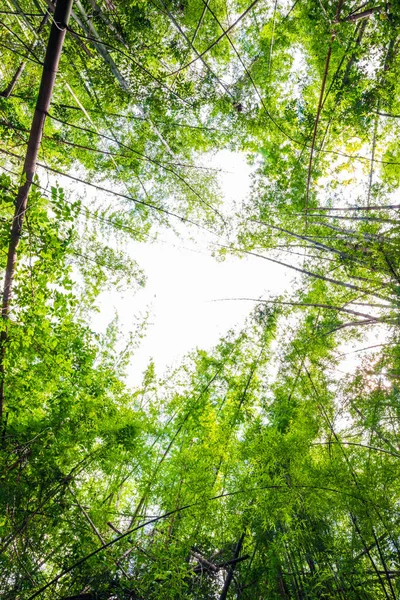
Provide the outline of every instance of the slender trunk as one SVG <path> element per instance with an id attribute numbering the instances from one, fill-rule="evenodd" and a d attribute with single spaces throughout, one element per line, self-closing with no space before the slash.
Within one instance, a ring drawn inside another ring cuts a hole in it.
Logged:
<path id="1" fill-rule="evenodd" d="M 18 0 L 10 0 L 11 3 L 20 17 L 24 22 L 28 29 L 36 36 L 36 32 L 26 15 L 19 4 Z M 26 34 L 25 35 L 27 38 Z"/>
<path id="2" fill-rule="evenodd" d="M 372 111 L 373 112 L 380 115 L 381 116 L 392 118 L 400 118 L 400 114 L 396 114 L 384 112 Z"/>
<path id="3" fill-rule="evenodd" d="M 195 41 L 199 30 L 203 22 L 206 12 L 208 8 L 208 4 L 209 0 L 205 0 L 202 13 L 198 22 L 197 23 L 195 31 L 191 39 L 190 44 L 192 47 Z M 189 55 L 190 51 L 191 50 L 187 50 L 181 62 L 181 66 L 185 64 Z M 172 89 L 174 85 L 179 74 L 176 74 L 173 80 L 171 85 L 171 89 Z M 88 0 L 91 1 L 93 0 Z"/>
<path id="4" fill-rule="evenodd" d="M 350 40 L 341 59 L 331 80 L 329 87 L 326 92 L 322 105 L 324 109 L 326 101 L 339 77 L 342 67 L 352 46 L 353 40 Z M 356 48 L 359 36 L 360 27 L 364 24 L 362 23 L 356 26 L 354 34 L 356 36 L 355 43 Z M 327 132 L 327 128 L 329 128 L 332 119 L 332 115 L 327 124 L 323 139 L 325 139 Z M 353 53 L 352 58 L 354 55 L 354 48 Z M 336 102 L 334 107 L 336 107 Z"/>
<path id="5" fill-rule="evenodd" d="M 355 48 L 353 53 L 346 67 L 342 82 L 341 90 L 339 95 L 340 99 L 343 93 L 343 89 L 348 85 L 350 76 L 351 69 L 356 61 L 357 55 L 356 50 L 360 45 L 365 32 L 366 27 L 368 22 L 364 20 L 361 24 L 360 29 L 358 35 L 356 39 Z"/>
<path id="6" fill-rule="evenodd" d="M 297 600 L 302 600 L 301 584 L 298 580 L 298 573 L 296 565 L 294 565 L 289 549 L 286 543 L 284 543 L 286 555 L 286 558 L 288 562 L 289 567 L 291 571 L 289 574 L 292 579 L 292 586 L 296 592 Z"/>
<path id="7" fill-rule="evenodd" d="M 72 4 L 72 0 L 58 0 L 52 25 L 43 68 L 41 82 L 27 147 L 22 177 L 22 184 L 19 188 L 15 204 L 15 211 L 11 231 L 4 282 L 2 305 L 2 312 L 3 328 L 0 341 L 0 418 L 1 420 L 4 400 L 4 355 L 7 336 L 6 324 L 9 316 L 10 302 L 19 241 L 22 231 L 24 217 L 27 207 L 27 202 L 30 189 L 36 169 L 38 154 L 41 142 L 45 121 L 49 108 L 61 53 Z"/>
<path id="8" fill-rule="evenodd" d="M 277 586 L 282 600 L 286 600 L 291 597 L 290 596 L 290 591 L 289 591 L 283 576 L 283 573 L 281 568 L 279 564 L 277 571 L 278 569 L 278 577 Z"/>
<path id="9" fill-rule="evenodd" d="M 75 39 L 77 43 L 90 58 L 92 54 L 79 35 L 78 35 L 74 32 L 70 30 L 69 32 L 71 36 Z M 45 0 L 49 9 L 51 13 L 54 13 L 54 7 L 53 0 Z M 72 9 L 71 12 L 71 17 L 76 18 L 76 16 Z M 71 60 L 72 66 L 73 64 Z"/>
<path id="10" fill-rule="evenodd" d="M 395 210 L 400 209 L 400 204 L 390 204 L 388 205 L 380 205 L 358 206 L 331 207 L 323 207 L 319 206 L 314 210 L 323 211 L 361 211 L 384 210 Z M 381 112 L 377 114 L 382 114 Z"/>
<path id="11" fill-rule="evenodd" d="M 353 13 L 346 17 L 343 21 L 352 22 L 362 19 L 368 18 L 373 14 L 381 12 L 385 7 L 383 6 L 377 6 L 357 13 Z M 390 7 L 390 4 L 385 6 Z"/>
<path id="12" fill-rule="evenodd" d="M 330 127 L 332 123 L 336 108 L 339 104 L 343 93 L 343 89 L 345 85 L 346 75 L 350 73 L 351 68 L 355 61 L 356 57 L 356 49 L 360 44 L 368 21 L 362 21 L 361 24 L 357 24 L 355 30 L 356 38 L 352 56 L 348 62 L 343 80 L 335 99 L 335 103 L 329 119 L 326 125 L 319 147 L 319 151 L 321 152 L 325 145 L 325 141 Z M 352 45 L 352 41 L 350 41 L 331 81 L 328 90 L 326 91 L 322 106 L 323 110 L 326 101 L 334 86 L 338 78 L 348 53 Z"/>
<path id="13" fill-rule="evenodd" d="M 90 38 L 97 51 L 108 65 L 119 84 L 124 91 L 129 91 L 129 85 L 123 76 L 109 53 L 105 47 L 101 42 L 101 39 L 96 29 L 84 9 L 80 1 L 76 0 L 75 3 L 83 19 L 84 23 L 79 19 L 74 12 L 72 15 L 74 19 Z"/>
<path id="14" fill-rule="evenodd" d="M 68 490 L 75 501 L 75 502 L 87 521 L 89 523 L 90 527 L 95 534 L 103 545 L 106 543 L 103 537 L 98 529 L 83 506 L 79 503 L 79 501 L 77 497 L 72 490 L 70 486 L 68 486 Z"/>
<path id="15" fill-rule="evenodd" d="M 364 556 L 368 551 L 373 550 L 376 545 L 376 541 L 373 542 L 375 543 L 373 543 L 368 546 L 353 558 L 353 562 L 357 561 Z M 383 535 L 376 539 L 380 542 L 384 541 L 388 536 L 388 534 L 383 534 Z"/>
<path id="16" fill-rule="evenodd" d="M 361 541 L 364 548 L 365 552 L 368 557 L 377 576 L 382 589 L 385 595 L 387 600 L 391 600 L 388 593 L 384 582 L 374 560 L 370 552 L 358 525 L 356 517 L 350 513 L 350 517 L 356 531 Z"/>
<path id="17" fill-rule="evenodd" d="M 157 463 L 150 477 L 148 485 L 135 510 L 131 518 L 128 528 L 132 527 L 135 520 L 145 502 L 153 484 L 156 479 L 156 476 L 163 463 L 167 457 L 172 446 L 183 427 L 190 416 L 194 407 L 218 376 L 223 366 L 221 366 L 214 374 L 196 398 L 194 405 L 191 406 L 173 435 L 166 449 Z"/>
<path id="18" fill-rule="evenodd" d="M 236 563 L 231 564 L 227 574 L 221 594 L 219 600 L 226 600 L 233 577 L 234 573 L 235 565 Z M 242 534 L 236 546 L 233 559 L 237 559 L 239 557 L 243 543 L 244 538 L 244 534 Z"/>
<path id="19" fill-rule="evenodd" d="M 330 229 L 348 237 L 349 238 L 354 238 L 358 239 L 361 237 L 366 240 L 371 241 L 378 241 L 376 242 L 382 241 L 382 236 L 374 234 L 367 234 L 363 232 L 357 231 L 357 232 L 345 229 L 331 225 L 323 221 L 316 221 L 313 223 L 318 223 L 324 227 Z M 324 215 L 319 215 L 322 216 Z"/>
<path id="20" fill-rule="evenodd" d="M 160 0 L 160 4 L 162 5 L 164 14 L 166 14 L 170 19 L 175 27 L 179 32 L 196 55 L 196 59 L 194 60 L 200 59 L 206 69 L 213 77 L 227 94 L 232 98 L 232 94 L 227 86 L 219 78 L 204 59 L 203 56 L 204 52 L 200 54 L 179 24 L 172 14 L 169 10 L 164 0 Z M 182 66 L 177 70 L 168 75 L 177 75 L 180 71 L 188 66 L 188 64 Z M 227 35 L 228 31 L 225 31 L 223 35 Z"/>
<path id="21" fill-rule="evenodd" d="M 25 68 L 27 60 L 23 60 L 20 64 L 18 68 L 7 87 L 0 94 L 1 97 L 9 98 L 13 91 L 17 83 Z M 49 19 L 49 12 L 46 13 L 37 30 L 36 31 L 36 39 L 32 43 L 30 47 L 30 51 L 33 51 L 37 45 L 39 41 L 39 37 L 38 37 L 46 25 Z"/>
<path id="22" fill-rule="evenodd" d="M 192 550 L 191 555 L 198 561 L 199 565 L 199 567 L 195 567 L 193 571 L 198 572 L 202 573 L 204 569 L 205 570 L 210 572 L 217 573 L 218 571 L 218 567 L 207 559 L 197 552 Z"/>
<path id="23" fill-rule="evenodd" d="M 326 83 L 328 75 L 333 44 L 336 38 L 336 30 L 333 29 L 329 47 L 326 58 L 324 71 L 320 93 L 316 116 L 314 124 L 309 161 L 306 188 L 305 210 L 306 218 L 306 228 L 308 224 L 308 212 L 310 188 L 313 162 L 313 156 L 316 140 L 318 126 L 322 110 Z M 343 0 L 339 0 L 338 2 L 335 20 L 336 24 L 339 20 L 343 2 Z"/>
<path id="24" fill-rule="evenodd" d="M 124 39 L 114 24 L 102 10 L 95 0 L 88 0 L 93 10 L 93 16 L 99 16 L 100 18 L 108 27 L 114 34 L 117 40 L 126 47 L 128 47 Z"/>
<path id="25" fill-rule="evenodd" d="M 373 267 L 364 261 L 344 251 L 342 251 L 312 239 L 310 237 L 301 235 L 271 224 L 264 223 L 259 221 L 255 221 L 259 224 L 266 225 L 271 228 L 278 231 L 285 233 L 293 237 L 306 241 L 310 243 L 317 248 L 337 255 L 341 258 L 354 262 L 373 272 L 379 272 L 379 270 Z"/>
<path id="26" fill-rule="evenodd" d="M 324 214 L 313 213 L 308 215 L 311 218 L 317 217 L 331 218 L 340 220 L 357 221 L 373 222 L 388 223 L 396 225 L 400 224 L 400 219 L 388 219 L 376 217 L 358 216 L 351 216 L 333 215 L 324 213 Z M 314 210 L 318 210 L 317 208 Z"/>
<path id="27" fill-rule="evenodd" d="M 282 306 L 292 306 L 305 307 L 318 308 L 337 311 L 338 312 L 343 312 L 357 316 L 361 316 L 369 319 L 370 320 L 379 320 L 379 317 L 378 317 L 349 309 L 343 307 L 339 307 L 334 305 L 314 303 L 299 302 L 295 302 L 275 300 L 266 300 L 249 298 L 249 300 L 260 303 L 265 304 L 274 304 Z M 390 306 L 379 305 L 390 310 Z"/>
<path id="28" fill-rule="evenodd" d="M 320 93 L 316 115 L 314 123 L 311 145 L 308 168 L 306 187 L 305 212 L 306 218 L 306 228 L 308 224 L 308 212 L 310 189 L 313 161 L 313 157 L 316 140 L 318 126 L 323 104 L 325 89 L 329 68 L 332 50 L 332 45 L 337 34 L 333 32 L 330 44 L 326 58 L 324 71 Z"/>
<path id="29" fill-rule="evenodd" d="M 397 576 L 398 572 L 389 571 L 381 548 L 379 540 L 376 535 L 373 526 L 372 531 L 375 542 L 379 555 L 384 570 L 383 574 L 384 573 L 388 582 L 389 587 L 394 600 L 397 598 L 395 591 L 392 584 L 391 578 L 393 575 Z"/>
<path id="30" fill-rule="evenodd" d="M 338 280 L 303 269 L 282 261 L 266 256 L 260 254 L 255 252 L 242 249 L 233 249 L 239 252 L 242 252 L 248 255 L 254 256 L 285 267 L 310 277 L 325 281 L 332 284 L 362 292 L 369 295 L 382 299 L 380 295 L 376 294 L 372 291 L 365 289 L 355 285 Z M 222 244 L 217 244 L 217 246 L 231 250 L 231 248 Z M 388 300 L 384 298 L 383 299 Z"/>
<path id="31" fill-rule="evenodd" d="M 14 75 L 11 80 L 7 87 L 0 93 L 0 97 L 1 96 L 5 98 L 9 98 L 13 91 L 15 86 L 17 83 L 24 70 L 26 65 L 26 61 L 24 59 L 20 64 Z M 33 50 L 35 44 L 31 46 Z"/>
<path id="32" fill-rule="evenodd" d="M 387 450 L 373 446 L 356 442 L 351 442 L 340 440 L 340 445 L 350 446 L 354 446 L 364 448 L 371 450 L 377 451 L 388 454 L 397 458 L 400 458 L 400 454 L 398 453 Z M 329 445 L 339 443 L 335 441 L 331 440 L 327 442 L 316 442 L 311 444 L 311 446 Z M 365 554 L 365 551 L 357 555 L 359 556 L 352 559 L 355 561 L 357 560 Z M 383 536 L 381 536 L 382 540 L 388 535 L 386 534 Z M 369 549 L 374 548 L 375 544 L 372 544 Z"/>
<path id="33" fill-rule="evenodd" d="M 90 38 L 97 51 L 109 67 L 121 88 L 126 92 L 129 92 L 129 85 L 119 70 L 110 54 L 101 42 L 101 39 L 97 31 L 83 7 L 80 0 L 76 0 L 76 5 L 83 19 L 84 23 L 80 20 L 74 12 L 72 12 L 72 16 L 77 23 Z M 175 159 L 175 156 L 168 144 L 157 127 L 149 118 L 138 104 L 137 107 L 143 117 L 150 125 L 163 144 L 166 148 L 168 153 Z M 125 42 L 122 41 L 123 45 L 126 46 Z"/>

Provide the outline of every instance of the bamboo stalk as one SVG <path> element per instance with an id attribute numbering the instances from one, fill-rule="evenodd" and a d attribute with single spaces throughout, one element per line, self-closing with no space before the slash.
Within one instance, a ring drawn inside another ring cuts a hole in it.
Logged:
<path id="1" fill-rule="evenodd" d="M 17 195 L 13 220 L 10 237 L 4 283 L 2 306 L 2 318 L 4 325 L 0 340 L 0 420 L 2 416 L 4 400 L 4 361 L 5 345 L 7 338 L 7 330 L 6 325 L 9 317 L 10 303 L 17 257 L 17 250 L 23 227 L 24 218 L 27 207 L 28 197 L 37 166 L 38 153 L 40 148 L 45 121 L 50 105 L 63 44 L 71 10 L 72 0 L 59 0 L 56 7 L 46 52 L 37 102 L 32 122 L 22 175 L 22 180 Z"/>

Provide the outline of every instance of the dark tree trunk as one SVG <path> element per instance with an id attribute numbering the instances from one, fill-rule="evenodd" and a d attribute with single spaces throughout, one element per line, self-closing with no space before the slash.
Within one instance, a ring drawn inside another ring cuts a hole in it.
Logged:
<path id="1" fill-rule="evenodd" d="M 30 189 L 36 169 L 38 154 L 41 142 L 45 121 L 51 101 L 54 85 L 66 30 L 68 23 L 73 0 L 58 0 L 54 16 L 46 52 L 38 97 L 34 114 L 23 168 L 22 179 L 23 183 L 19 188 L 15 204 L 15 211 L 11 231 L 4 282 L 2 305 L 2 321 L 7 321 L 9 314 L 10 302 L 17 256 L 17 250 L 22 229 Z M 0 346 L 0 419 L 2 415 L 4 399 L 4 353 L 7 336 L 6 325 L 1 333 Z"/>
<path id="2" fill-rule="evenodd" d="M 6 88 L 0 93 L 0 96 L 7 98 L 9 98 L 13 91 L 17 83 L 25 68 L 27 60 L 23 60 L 20 64 L 10 82 Z M 48 21 L 50 15 L 47 11 L 36 32 L 37 36 L 42 32 Z M 39 37 L 37 37 L 33 42 L 30 47 L 30 51 L 33 51 L 37 45 L 39 40 Z"/>
<path id="3" fill-rule="evenodd" d="M 350 15 L 346 17 L 343 21 L 350 22 L 354 22 L 360 19 L 364 19 L 368 18 L 374 14 L 380 12 L 386 7 L 382 6 L 377 6 L 360 12 L 350 14 Z M 390 4 L 387 4 L 387 10 L 390 6 Z"/>
<path id="4" fill-rule="evenodd" d="M 230 565 L 219 600 L 226 600 L 232 580 L 233 580 L 234 571 L 237 560 L 240 554 L 243 543 L 244 538 L 244 534 L 242 534 L 236 546 L 233 559 L 235 562 Z"/>

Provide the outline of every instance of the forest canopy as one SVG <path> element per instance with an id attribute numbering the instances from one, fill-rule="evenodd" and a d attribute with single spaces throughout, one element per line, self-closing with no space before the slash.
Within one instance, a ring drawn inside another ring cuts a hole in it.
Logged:
<path id="1" fill-rule="evenodd" d="M 0 5 L 0 256 L 2 305 L 0 339 L 0 596 L 5 600 L 171 600 L 175 599 L 264 600 L 397 600 L 400 591 L 400 349 L 398 332 L 400 297 L 400 6 L 397 2 L 335 0 L 1 0 Z M 148 248 L 166 228 L 178 236 L 204 237 L 215 260 L 247 256 L 291 274 L 291 284 L 280 295 L 268 291 L 260 298 L 246 297 L 249 307 L 245 325 L 226 331 L 215 347 L 192 349 L 180 364 L 160 374 L 150 360 L 138 387 L 128 384 L 133 354 L 146 332 L 142 321 L 128 338 L 114 319 L 101 334 L 91 326 L 103 290 L 129 289 L 132 295 L 146 285 L 146 273 L 128 250 L 134 242 Z M 232 208 L 225 200 L 215 159 L 222 150 L 242 157 L 251 167 L 251 189 L 240 205 Z"/>

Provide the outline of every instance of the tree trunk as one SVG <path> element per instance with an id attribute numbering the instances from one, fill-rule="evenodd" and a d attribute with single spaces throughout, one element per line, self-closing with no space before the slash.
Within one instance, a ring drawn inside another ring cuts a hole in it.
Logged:
<path id="1" fill-rule="evenodd" d="M 73 0 L 58 0 L 49 37 L 38 96 L 29 137 L 22 176 L 22 184 L 19 188 L 15 204 L 15 211 L 11 231 L 4 282 L 2 306 L 2 321 L 7 321 L 9 314 L 10 302 L 17 256 L 17 249 L 22 230 L 24 217 L 27 207 L 27 202 L 30 189 L 36 169 L 38 154 L 41 142 L 45 121 L 49 108 L 60 58 L 66 30 L 68 23 Z M 4 353 L 7 334 L 5 326 L 1 333 L 0 346 L 0 420 L 2 415 L 4 399 Z"/>
<path id="2" fill-rule="evenodd" d="M 115 35 L 116 39 L 122 44 L 126 47 L 129 48 L 126 42 L 120 32 L 114 24 L 102 10 L 95 0 L 88 0 L 93 10 L 93 15 L 99 17 Z"/>
<path id="3" fill-rule="evenodd" d="M 100 37 L 95 27 L 86 13 L 83 6 L 79 0 L 76 0 L 76 5 L 83 19 L 84 23 L 79 19 L 75 13 L 73 13 L 73 17 L 78 24 L 88 36 L 98 52 L 106 63 L 107 63 L 122 89 L 127 92 L 129 91 L 129 85 L 123 76 L 109 53 L 102 42 Z"/>
<path id="4" fill-rule="evenodd" d="M 0 96 L 5 98 L 9 98 L 14 89 L 15 86 L 18 81 L 24 70 L 26 65 L 26 61 L 24 59 L 20 64 L 18 68 L 7 87 L 0 93 Z M 30 49 L 34 49 L 35 43 L 34 43 Z"/>
<path id="5" fill-rule="evenodd" d="M 382 299 L 380 295 L 368 290 L 355 285 L 312 272 L 268 256 L 265 256 L 256 252 L 242 249 L 234 249 L 240 252 L 242 252 L 248 255 L 254 256 L 285 267 L 313 278 L 321 280 L 350 289 L 353 289 L 368 295 Z M 231 250 L 233 249 L 222 244 L 216 244 L 220 247 Z M 382 298 L 385 300 L 388 298 Z"/>
<path id="6" fill-rule="evenodd" d="M 266 225 L 272 229 L 277 230 L 281 232 L 286 233 L 291 236 L 308 242 L 315 246 L 319 250 L 330 252 L 337 255 L 342 259 L 347 259 L 360 265 L 374 272 L 379 272 L 379 270 L 370 265 L 364 261 L 346 252 L 332 247 L 315 240 L 307 236 L 300 235 L 280 227 L 267 223 L 256 221 L 258 224 Z"/>
<path id="7" fill-rule="evenodd" d="M 350 73 L 353 66 L 356 61 L 357 57 L 357 49 L 360 45 L 365 32 L 368 21 L 362 21 L 359 32 L 355 43 L 355 47 L 352 55 L 346 67 L 342 82 L 341 89 L 338 95 L 341 100 L 343 93 L 343 89 L 348 85 L 350 78 Z"/>
<path id="8" fill-rule="evenodd" d="M 377 6 L 357 13 L 353 13 L 348 16 L 342 21 L 346 22 L 354 22 L 360 19 L 370 18 L 369 17 L 374 14 L 380 12 L 386 7 L 382 6 Z M 388 9 L 391 5 L 389 4 L 387 5 Z"/>
<path id="9" fill-rule="evenodd" d="M 235 564 L 237 563 L 233 563 L 230 567 L 227 574 L 221 594 L 219 600 L 226 600 L 231 583 L 233 579 Z M 234 554 L 234 560 L 238 558 L 240 554 L 244 538 L 244 534 L 242 534 L 236 546 Z"/>
<path id="10" fill-rule="evenodd" d="M 10 1 L 12 5 L 15 9 L 16 13 L 19 14 L 20 19 L 24 22 L 28 29 L 32 32 L 34 36 L 36 36 L 36 32 L 34 28 L 27 17 L 24 10 L 21 7 L 18 1 L 19 0 L 10 0 Z M 25 37 L 27 37 L 26 35 L 25 33 Z"/>
<path id="11" fill-rule="evenodd" d="M 7 87 L 0 94 L 1 97 L 9 98 L 13 91 L 15 86 L 17 83 L 25 68 L 27 60 L 23 60 L 20 64 L 18 68 Z M 38 37 L 46 25 L 48 21 L 49 17 L 49 12 L 46 13 L 38 28 L 36 32 L 36 39 L 32 43 L 30 47 L 30 51 L 33 51 L 37 45 L 39 41 L 39 37 Z"/>
<path id="12" fill-rule="evenodd" d="M 306 188 L 305 208 L 306 228 L 308 227 L 308 217 L 310 188 L 313 162 L 313 157 L 316 141 L 318 125 L 323 107 L 325 88 L 329 70 L 333 44 L 336 38 L 336 29 L 333 28 L 329 47 L 326 58 L 324 71 L 316 115 L 314 123 L 310 154 L 308 166 L 308 170 Z M 339 20 L 344 0 L 339 0 L 338 2 L 335 20 L 336 24 Z"/>

